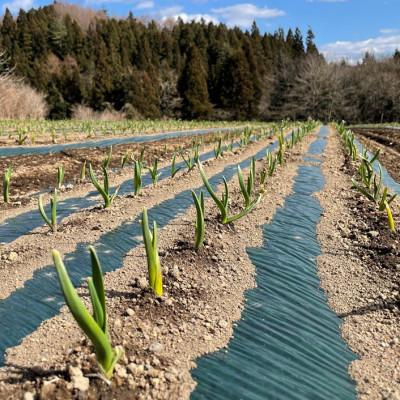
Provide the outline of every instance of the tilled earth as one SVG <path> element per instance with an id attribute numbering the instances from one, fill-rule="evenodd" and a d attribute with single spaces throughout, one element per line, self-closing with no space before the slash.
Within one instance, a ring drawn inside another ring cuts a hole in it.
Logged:
<path id="1" fill-rule="evenodd" d="M 114 345 L 123 345 L 126 354 L 119 364 L 111 385 L 100 378 L 90 343 L 84 338 L 67 310 L 63 308 L 60 314 L 44 323 L 18 346 L 8 351 L 6 368 L 0 369 L 0 398 L 29 400 L 35 396 L 42 399 L 187 399 L 196 385 L 189 372 L 200 355 L 225 347 L 231 337 L 234 322 L 240 318 L 246 289 L 254 287 L 254 267 L 246 254 L 246 247 L 262 245 L 262 224 L 269 221 L 291 191 L 297 168 L 313 136 L 309 136 L 292 151 L 285 164 L 268 182 L 264 199 L 249 216 L 226 227 L 219 223 L 215 207 L 210 199 L 206 199 L 206 244 L 198 253 L 193 248 L 195 211 L 192 207 L 185 215 L 177 217 L 160 231 L 160 255 L 164 273 L 165 295 L 159 300 L 147 290 L 145 253 L 142 245 L 128 252 L 119 269 L 106 275 L 106 281 L 111 337 Z M 318 269 L 321 281 L 331 307 L 343 321 L 342 335 L 358 358 L 349 367 L 350 376 L 355 380 L 359 399 L 400 399 L 400 306 L 399 302 L 400 262 L 399 234 L 389 232 L 385 213 L 381 213 L 350 187 L 355 168 L 345 155 L 338 135 L 332 131 L 323 160 L 325 187 L 317 196 L 324 210 L 317 230 L 322 252 L 318 259 Z M 249 148 L 243 154 L 227 155 L 225 159 L 211 162 L 206 170 L 215 173 L 221 168 L 220 163 L 239 160 L 249 155 Z M 166 182 L 158 188 L 146 190 L 141 202 L 155 201 L 150 193 L 153 189 L 161 201 L 170 182 Z M 237 188 L 232 191 L 232 207 L 235 211 L 243 205 L 235 178 L 229 185 Z M 93 229 L 86 211 L 80 219 L 87 222 L 80 225 L 76 216 L 66 223 L 78 222 L 77 230 Z M 183 176 L 174 185 L 187 185 L 190 178 L 195 183 L 196 170 L 194 175 Z M 112 223 L 103 217 L 97 226 L 100 231 L 107 231 Z M 395 199 L 393 210 L 395 220 L 399 224 L 400 203 Z M 88 304 L 88 290 L 84 287 L 79 290 Z M 117 204 L 128 206 L 127 199 L 119 199 Z M 113 212 L 113 218 L 127 218 Z M 93 208 L 90 213 L 101 213 Z M 262 163 L 257 162 L 258 172 Z"/>
<path id="2" fill-rule="evenodd" d="M 381 152 L 380 161 L 390 173 L 393 178 L 398 182 L 400 181 L 400 166 L 399 162 L 400 158 L 400 130 L 392 130 L 388 128 L 355 128 L 354 131 L 358 136 L 363 144 L 370 150 L 376 152 L 379 148 Z"/>
<path id="3" fill-rule="evenodd" d="M 10 164 L 13 170 L 10 193 L 12 202 L 8 204 L 1 203 L 0 209 L 8 209 L 17 207 L 22 204 L 27 204 L 30 200 L 30 195 L 40 191 L 50 191 L 56 186 L 57 166 L 64 166 L 65 172 L 64 184 L 70 187 L 79 183 L 80 172 L 83 162 L 87 160 L 87 176 L 88 174 L 88 162 L 92 163 L 95 169 L 100 167 L 102 162 L 108 155 L 108 149 L 99 148 L 81 149 L 64 151 L 52 154 L 19 156 L 15 157 L 0 157 L 0 171 L 5 171 Z M 120 168 L 122 158 L 128 151 L 134 158 L 138 159 L 142 150 L 145 149 L 144 156 L 145 162 L 150 163 L 157 158 L 161 162 L 171 160 L 173 153 L 192 148 L 192 144 L 201 140 L 203 144 L 215 143 L 220 137 L 227 138 L 233 138 L 235 134 L 219 133 L 214 133 L 167 139 L 151 143 L 114 145 L 110 167 L 116 169 Z M 177 162 L 182 160 L 177 154 Z M 3 183 L 1 179 L 0 186 L 1 191 Z M 128 165 L 133 163 L 131 158 Z"/>
<path id="4" fill-rule="evenodd" d="M 207 220 L 207 241 L 203 249 L 197 252 L 193 248 L 193 234 L 194 209 L 170 222 L 168 226 L 160 231 L 160 253 L 164 276 L 165 294 L 162 299 L 157 299 L 147 290 L 145 253 L 142 246 L 134 249 L 125 257 L 122 268 L 106 275 L 110 321 L 110 334 L 114 344 L 123 345 L 126 354 L 118 367 L 111 386 L 94 375 L 97 369 L 91 347 L 83 337 L 66 309 L 62 310 L 61 314 L 45 322 L 19 346 L 8 352 L 8 368 L 0 372 L 0 395 L 4 398 L 16 398 L 36 393 L 40 398 L 141 399 L 177 399 L 188 398 L 195 385 L 190 374 L 194 359 L 202 354 L 219 349 L 227 344 L 232 333 L 232 323 L 240 318 L 245 290 L 254 286 L 254 267 L 247 257 L 246 246 L 259 246 L 262 242 L 262 231 L 259 224 L 271 219 L 276 210 L 290 193 L 300 158 L 314 136 L 310 136 L 293 151 L 287 162 L 268 183 L 266 197 L 254 212 L 233 225 L 223 226 L 218 223 L 216 210 L 210 199 L 206 200 Z M 232 192 L 232 210 L 243 207 L 235 178 L 231 185 L 237 187 Z M 59 332 L 65 332 L 62 341 L 59 337 Z M 85 287 L 80 292 L 87 296 Z M 258 162 L 258 171 L 264 162 Z"/>
<path id="5" fill-rule="evenodd" d="M 391 233 L 388 228 L 386 214 L 378 211 L 376 207 L 351 188 L 355 167 L 344 154 L 343 147 L 337 134 L 329 142 L 324 169 L 324 174 L 327 182 L 325 188 L 318 196 L 324 209 L 324 214 L 318 227 L 318 237 L 321 242 L 323 253 L 318 258 L 318 266 L 321 279 L 321 285 L 327 294 L 330 305 L 343 321 L 342 332 L 344 338 L 359 358 L 350 365 L 350 373 L 356 384 L 359 399 L 400 399 L 400 367 L 398 362 L 400 354 L 400 299 L 399 294 L 400 272 L 400 246 L 398 233 Z M 399 225 L 399 202 L 395 201 L 393 205 L 394 218 Z"/>

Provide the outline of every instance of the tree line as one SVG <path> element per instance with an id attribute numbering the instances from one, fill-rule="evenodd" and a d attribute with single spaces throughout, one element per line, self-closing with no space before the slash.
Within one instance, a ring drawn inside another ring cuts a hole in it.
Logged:
<path id="1" fill-rule="evenodd" d="M 398 55 L 380 62 L 369 56 L 357 66 L 327 63 L 316 47 L 312 30 L 308 29 L 305 38 L 299 28 L 285 32 L 282 28 L 273 33 L 261 33 L 255 23 L 248 31 L 203 21 L 186 23 L 181 20 L 161 23 L 136 18 L 131 14 L 126 18 L 109 18 L 105 13 L 66 4 L 55 3 L 48 6 L 27 11 L 21 10 L 15 18 L 7 9 L 0 24 L 0 50 L 6 54 L 7 68 L 13 68 L 13 73 L 36 90 L 44 94 L 50 118 L 70 118 L 77 105 L 84 105 L 98 112 L 116 110 L 131 118 L 151 118 L 170 117 L 192 119 L 262 119 L 273 120 L 287 118 L 299 119 L 314 118 L 373 122 L 400 118 L 398 86 L 400 67 Z"/>

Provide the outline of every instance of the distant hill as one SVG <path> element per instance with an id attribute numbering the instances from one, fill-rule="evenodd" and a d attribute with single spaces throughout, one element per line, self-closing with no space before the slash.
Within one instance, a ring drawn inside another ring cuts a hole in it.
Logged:
<path id="1" fill-rule="evenodd" d="M 104 11 L 97 11 L 65 3 L 55 3 L 46 7 L 22 11 L 14 18 L 7 9 L 0 25 L 0 49 L 7 57 L 8 67 L 13 67 L 16 75 L 24 78 L 24 82 L 45 95 L 50 118 L 69 118 L 79 104 L 97 111 L 117 111 L 130 118 L 155 118 L 164 117 L 232 119 L 262 119 L 303 118 L 311 117 L 325 119 L 333 118 L 367 122 L 400 116 L 391 91 L 382 82 L 375 84 L 374 96 L 391 100 L 383 105 L 369 104 L 364 93 L 357 93 L 364 88 L 367 92 L 372 88 L 365 88 L 361 78 L 362 74 L 368 73 L 369 79 L 378 79 L 381 70 L 398 75 L 397 57 L 379 62 L 369 58 L 363 66 L 328 65 L 315 46 L 313 32 L 309 29 L 305 38 L 298 28 L 285 32 L 281 29 L 273 33 L 261 33 L 255 23 L 249 31 L 203 22 L 167 21 L 163 23 L 138 19 L 131 14 L 123 19 L 110 18 Z"/>

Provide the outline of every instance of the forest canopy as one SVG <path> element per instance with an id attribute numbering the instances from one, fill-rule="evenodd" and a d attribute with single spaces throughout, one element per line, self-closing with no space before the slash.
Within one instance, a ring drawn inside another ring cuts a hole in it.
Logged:
<path id="1" fill-rule="evenodd" d="M 278 30 L 272 33 L 261 33 L 255 22 L 249 31 L 218 24 L 198 22 L 169 21 L 162 23 L 137 19 L 131 14 L 126 18 L 109 18 L 105 13 L 67 4 L 56 3 L 38 9 L 22 10 L 15 17 L 7 9 L 0 24 L 0 51 L 5 53 L 8 65 L 2 67 L 11 69 L 36 91 L 45 95 L 49 118 L 68 119 L 79 104 L 97 111 L 119 111 L 129 118 L 154 118 L 167 117 L 194 119 L 305 119 L 310 117 L 325 120 L 334 119 L 355 122 L 379 122 L 400 119 L 400 53 L 384 60 L 376 60 L 369 54 L 357 65 L 327 63 L 316 47 L 311 27 L 304 36 L 300 29 Z"/>

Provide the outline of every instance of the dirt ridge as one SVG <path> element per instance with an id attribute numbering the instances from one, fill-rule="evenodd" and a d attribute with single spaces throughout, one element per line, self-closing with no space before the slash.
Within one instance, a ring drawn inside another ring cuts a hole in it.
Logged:
<path id="1" fill-rule="evenodd" d="M 74 390 L 68 376 L 65 364 L 78 365 L 86 374 L 94 370 L 93 355 L 89 354 L 86 344 L 67 311 L 63 307 L 61 314 L 45 322 L 19 346 L 9 350 L 7 361 L 11 367 L 0 372 L 0 392 L 5 396 L 21 395 L 26 391 L 38 393 L 49 390 L 49 398 L 66 398 L 139 399 L 187 399 L 195 384 L 190 375 L 194 359 L 200 355 L 218 349 L 227 344 L 232 332 L 232 324 L 239 318 L 243 307 L 244 291 L 255 286 L 254 267 L 244 250 L 249 246 L 254 247 L 262 244 L 262 230 L 259 224 L 272 218 L 277 208 L 283 204 L 285 197 L 291 193 L 295 175 L 304 153 L 315 136 L 310 134 L 295 150 L 283 168 L 268 182 L 266 195 L 260 205 L 249 215 L 232 226 L 223 226 L 216 222 L 216 211 L 210 199 L 206 200 L 207 219 L 206 246 L 198 255 L 192 249 L 194 212 L 193 207 L 183 216 L 177 218 L 160 231 L 160 252 L 165 275 L 166 297 L 160 302 L 141 288 L 141 281 L 146 276 L 143 246 L 135 248 L 125 257 L 122 268 L 106 275 L 106 288 L 114 294 L 108 301 L 112 323 L 110 330 L 114 344 L 122 344 L 126 350 L 126 358 L 117 371 L 112 388 L 100 380 L 92 379 L 89 391 L 83 395 Z M 239 206 L 241 196 L 237 189 L 232 191 L 233 207 Z M 55 332 L 68 330 L 68 336 L 59 341 Z M 44 369 L 43 377 L 31 373 L 37 368 Z M 21 385 L 21 367 L 28 377 Z M 16 379 L 17 384 L 10 384 L 10 377 Z M 40 348 L 50 349 L 43 353 Z"/>
<path id="2" fill-rule="evenodd" d="M 359 357 L 349 367 L 350 376 L 355 380 L 359 399 L 400 399 L 400 367 L 398 362 L 400 355 L 400 305 L 399 288 L 395 284 L 400 282 L 399 259 L 399 247 L 398 234 L 389 234 L 385 214 L 379 213 L 354 191 L 351 188 L 352 168 L 344 154 L 339 135 L 332 130 L 329 139 L 322 168 L 325 178 L 325 188 L 317 196 L 324 210 L 323 215 L 317 229 L 322 252 L 317 261 L 321 284 L 327 295 L 330 306 L 343 319 L 342 334 L 350 347 Z M 392 260 L 380 257 L 378 251 L 372 250 L 374 246 L 386 244 L 394 247 Z M 393 207 L 395 218 L 399 215 L 399 202 L 394 202 Z"/>

